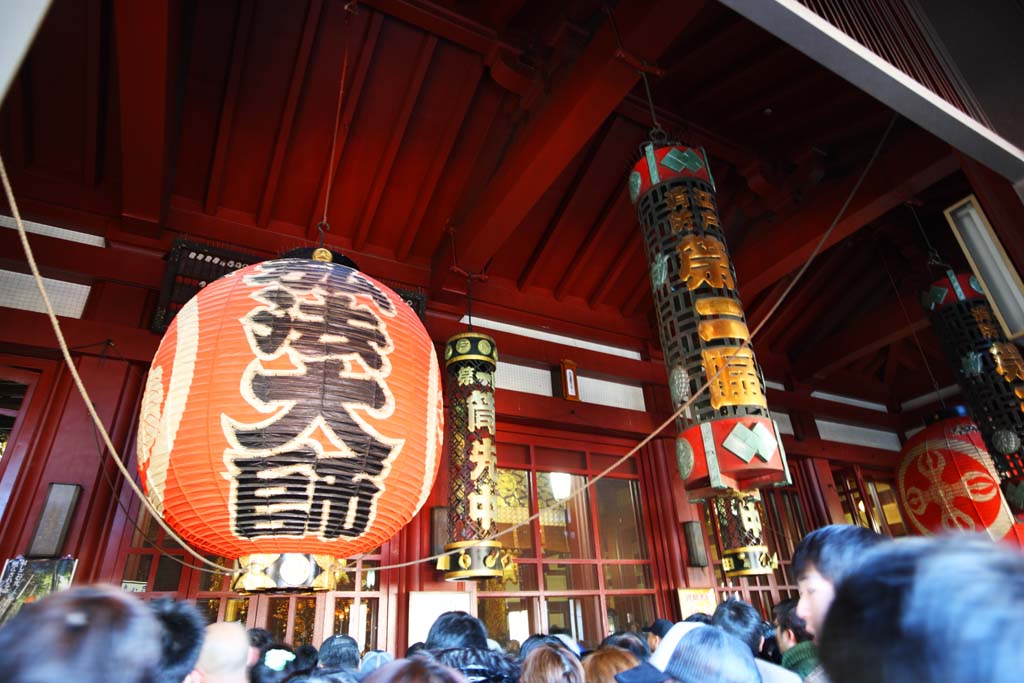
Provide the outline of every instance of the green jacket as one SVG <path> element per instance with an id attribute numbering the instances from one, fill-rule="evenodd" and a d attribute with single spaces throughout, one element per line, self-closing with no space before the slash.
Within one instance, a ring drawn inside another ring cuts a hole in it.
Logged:
<path id="1" fill-rule="evenodd" d="M 803 679 L 819 664 L 819 660 L 816 648 L 813 641 L 805 641 L 794 646 L 785 653 L 782 658 L 782 665 L 783 667 L 796 673 Z"/>

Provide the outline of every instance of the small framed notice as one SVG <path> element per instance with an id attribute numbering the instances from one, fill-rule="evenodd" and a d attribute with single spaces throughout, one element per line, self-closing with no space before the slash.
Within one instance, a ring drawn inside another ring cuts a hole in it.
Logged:
<path id="1" fill-rule="evenodd" d="M 704 613 L 710 615 L 714 613 L 718 603 L 714 588 L 705 588 L 691 589 L 687 589 L 677 589 L 682 618 L 684 619 L 695 613 Z"/>

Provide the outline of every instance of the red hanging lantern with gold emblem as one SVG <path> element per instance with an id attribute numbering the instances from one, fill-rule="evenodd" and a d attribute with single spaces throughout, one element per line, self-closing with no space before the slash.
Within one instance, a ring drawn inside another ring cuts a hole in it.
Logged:
<path id="1" fill-rule="evenodd" d="M 929 534 L 950 531 L 966 531 L 986 533 L 996 540 L 1004 539 L 1018 542 L 1019 529 L 1000 489 L 998 475 L 976 424 L 968 417 L 965 408 L 957 407 L 938 414 L 926 428 L 912 437 L 903 448 L 897 481 L 898 493 L 911 525 L 918 533 Z"/>
<path id="2" fill-rule="evenodd" d="M 233 559 L 251 555 L 250 568 L 298 575 L 300 566 L 278 567 L 275 554 L 300 553 L 338 558 L 351 556 L 379 546 L 408 522 L 425 501 L 437 473 L 443 432 L 440 374 L 432 342 L 414 311 L 393 291 L 354 269 L 318 260 L 280 259 L 249 266 L 209 285 L 182 308 L 165 335 L 155 357 L 145 389 L 138 436 L 139 471 L 148 499 L 185 541 L 206 552 Z"/>

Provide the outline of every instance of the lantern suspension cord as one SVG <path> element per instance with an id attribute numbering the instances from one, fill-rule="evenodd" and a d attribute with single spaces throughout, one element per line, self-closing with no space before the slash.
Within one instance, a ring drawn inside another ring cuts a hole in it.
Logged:
<path id="1" fill-rule="evenodd" d="M 638 68 L 637 70 L 643 83 L 652 123 L 652 128 L 650 132 L 651 141 L 667 141 L 668 135 L 660 125 L 657 116 L 647 72 L 645 68 Z M 625 57 L 626 53 L 612 8 L 605 2 L 603 8 L 609 19 L 609 24 L 616 42 L 617 54 L 621 57 Z"/>
<path id="2" fill-rule="evenodd" d="M 943 408 L 947 407 L 941 393 L 939 384 L 931 368 L 923 348 L 916 331 L 913 331 L 913 325 L 907 309 L 904 303 L 888 264 L 884 256 L 880 254 L 880 258 L 887 275 L 890 283 L 909 329 L 911 329 L 912 336 L 935 392 L 936 397 Z"/>
<path id="3" fill-rule="evenodd" d="M 221 571 L 231 573 L 236 570 L 212 562 L 191 547 L 169 527 L 152 505 L 148 498 L 133 480 L 128 469 L 113 444 L 108 433 L 99 416 L 76 367 L 45 288 L 26 233 L 8 176 L 2 155 L 0 155 L 0 176 L 28 263 L 65 361 L 77 388 L 83 399 L 87 410 L 100 433 L 106 446 L 126 481 L 145 507 L 167 534 L 187 551 L 206 565 Z"/>
<path id="4" fill-rule="evenodd" d="M 912 203 L 906 201 L 905 205 L 910 211 L 926 245 L 928 258 L 927 265 L 939 267 L 949 271 L 952 267 L 942 259 L 938 251 L 931 242 L 926 232 L 915 208 Z"/>
<path id="5" fill-rule="evenodd" d="M 521 528 L 530 525 L 544 514 L 559 509 L 617 469 L 677 419 L 682 416 L 692 403 L 702 396 L 724 371 L 727 364 L 723 363 L 722 367 L 702 384 L 693 395 L 649 434 L 626 453 L 574 491 L 566 500 L 544 508 L 519 523 L 479 540 L 484 541 L 496 540 Z M 834 218 L 815 246 L 812 252 L 764 318 L 728 358 L 733 357 L 748 348 L 753 338 L 773 316 L 822 250 L 876 161 L 898 118 L 898 114 L 894 113 L 863 170 Z M 378 567 L 378 571 L 408 567 L 458 553 L 458 549 L 409 561 Z"/>
<path id="6" fill-rule="evenodd" d="M 327 172 L 327 180 L 326 184 L 322 217 L 317 226 L 319 237 L 319 246 L 323 249 L 325 242 L 325 232 L 331 230 L 327 218 L 334 173 L 336 148 L 341 119 L 342 104 L 344 97 L 345 85 L 349 54 L 349 42 L 347 38 L 349 22 L 349 17 L 346 16 L 343 60 L 341 74 L 339 81 L 339 87 L 334 125 Z M 352 11 L 352 2 L 343 7 L 348 12 Z"/>

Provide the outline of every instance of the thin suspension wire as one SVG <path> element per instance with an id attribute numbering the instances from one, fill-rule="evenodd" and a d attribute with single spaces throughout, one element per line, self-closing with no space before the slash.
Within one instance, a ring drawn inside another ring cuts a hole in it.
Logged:
<path id="1" fill-rule="evenodd" d="M 75 384 L 83 399 L 87 410 L 102 435 L 103 441 L 126 481 L 148 510 L 169 536 L 177 542 L 188 552 L 205 564 L 216 569 L 229 573 L 235 570 L 210 561 L 190 546 L 168 526 L 132 478 L 100 418 L 76 367 L 45 288 L 27 236 L 8 176 L 3 156 L 0 154 L 0 176 L 12 214 L 15 220 L 22 245 L 30 268 L 64 359 Z"/>
<path id="2" fill-rule="evenodd" d="M 883 255 L 881 260 L 897 300 L 908 326 L 912 330 L 911 334 L 932 384 L 937 398 L 944 409 L 946 407 L 944 399 L 941 394 L 939 384 L 931 368 L 921 343 L 917 334 L 913 329 L 913 325 L 907 309 L 904 303 L 890 269 L 887 261 Z"/>
<path id="3" fill-rule="evenodd" d="M 328 166 L 328 174 L 321 222 L 320 226 L 329 226 L 327 219 L 328 210 L 333 180 L 337 139 L 340 125 L 342 106 L 344 95 L 349 53 L 348 41 L 346 36 L 341 74 L 339 81 L 339 88 L 334 126 Z M 324 236 L 322 228 L 320 233 L 321 247 L 323 245 Z M 349 18 L 346 16 L 346 35 L 348 32 Z"/>
<path id="4" fill-rule="evenodd" d="M 928 265 L 941 267 L 945 269 L 950 269 L 950 267 L 941 257 L 938 251 L 931 242 L 925 230 L 916 210 L 912 204 L 908 203 L 906 205 L 910 211 L 915 221 L 916 226 L 921 234 L 926 246 L 928 254 Z"/>
<path id="5" fill-rule="evenodd" d="M 637 70 L 643 82 L 648 107 L 652 122 L 652 136 L 656 131 L 665 134 L 658 120 L 648 77 L 647 73 L 642 69 Z M 613 33 L 617 48 L 623 54 L 625 50 L 612 8 L 606 3 L 603 7 L 606 14 L 608 15 L 610 27 Z"/>

